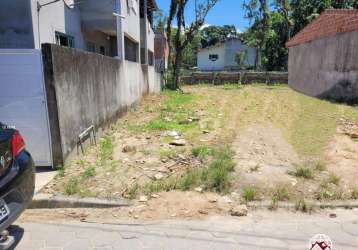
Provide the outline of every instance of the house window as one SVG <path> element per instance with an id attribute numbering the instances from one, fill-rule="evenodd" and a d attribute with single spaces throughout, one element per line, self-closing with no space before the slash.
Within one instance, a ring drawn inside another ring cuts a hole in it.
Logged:
<path id="1" fill-rule="evenodd" d="M 217 61 L 219 58 L 218 54 L 210 54 L 209 56 L 209 60 L 212 61 Z"/>
<path id="2" fill-rule="evenodd" d="M 100 46 L 99 49 L 99 53 L 103 55 L 106 55 L 106 50 L 104 46 Z"/>
<path id="3" fill-rule="evenodd" d="M 56 42 L 57 45 L 69 47 L 74 48 L 74 37 L 60 32 L 55 32 Z"/>
<path id="4" fill-rule="evenodd" d="M 88 52 L 92 52 L 95 53 L 96 51 L 96 45 L 95 44 L 91 42 L 87 42 L 87 50 Z"/>
<path id="5" fill-rule="evenodd" d="M 138 62 L 138 52 L 139 44 L 125 36 L 124 40 L 125 44 L 125 59 L 129 61 L 136 62 Z"/>
<path id="6" fill-rule="evenodd" d="M 152 66 L 154 65 L 154 55 L 152 51 L 148 50 L 148 63 L 151 67 Z"/>

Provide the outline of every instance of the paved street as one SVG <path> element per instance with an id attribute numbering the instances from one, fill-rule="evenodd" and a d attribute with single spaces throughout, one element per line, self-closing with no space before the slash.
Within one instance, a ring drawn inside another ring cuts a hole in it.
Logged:
<path id="1" fill-rule="evenodd" d="M 96 250 L 125 249 L 133 250 L 138 249 L 244 249 L 252 250 L 257 249 L 307 249 L 309 239 L 317 233 L 329 235 L 334 243 L 334 249 L 343 250 L 352 250 L 358 248 L 358 210 L 337 210 L 337 218 L 330 218 L 327 212 L 314 215 L 297 214 L 285 212 L 257 212 L 243 218 L 223 217 L 212 217 L 204 221 L 181 221 L 177 220 L 147 223 L 127 224 L 118 222 L 102 223 L 83 222 L 51 223 L 20 223 L 18 227 L 13 228 L 12 233 L 17 235 L 19 242 L 15 249 L 24 250 L 73 250 L 92 249 Z"/>

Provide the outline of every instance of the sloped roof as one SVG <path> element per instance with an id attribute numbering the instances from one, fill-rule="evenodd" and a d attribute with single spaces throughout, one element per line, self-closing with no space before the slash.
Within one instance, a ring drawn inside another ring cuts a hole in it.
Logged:
<path id="1" fill-rule="evenodd" d="M 315 19 L 298 33 L 286 43 L 286 46 L 289 47 L 295 46 L 300 44 L 327 37 L 332 37 L 339 33 L 349 32 L 353 31 L 358 30 L 358 10 L 354 9 L 326 9 L 320 16 Z"/>

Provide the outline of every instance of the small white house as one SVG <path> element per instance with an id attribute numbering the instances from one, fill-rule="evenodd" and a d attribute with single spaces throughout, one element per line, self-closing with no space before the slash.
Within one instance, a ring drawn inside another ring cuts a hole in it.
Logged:
<path id="1" fill-rule="evenodd" d="M 248 47 L 238 38 L 230 38 L 223 43 L 220 43 L 216 45 L 202 49 L 198 52 L 197 59 L 198 69 L 202 71 L 221 71 L 227 69 L 234 69 L 239 67 L 236 60 L 237 55 L 242 52 L 246 52 L 246 57 L 244 63 L 245 66 L 255 66 L 256 50 L 257 49 Z"/>

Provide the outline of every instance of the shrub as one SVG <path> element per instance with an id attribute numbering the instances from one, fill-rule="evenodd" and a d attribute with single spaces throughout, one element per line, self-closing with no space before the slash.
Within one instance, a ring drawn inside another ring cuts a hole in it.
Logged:
<path id="1" fill-rule="evenodd" d="M 246 202 L 248 202 L 256 200 L 258 195 L 258 191 L 256 187 L 252 186 L 248 186 L 243 188 L 243 197 Z"/>

